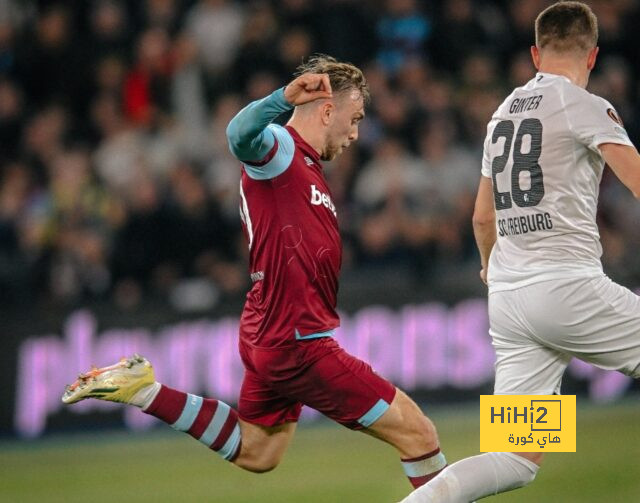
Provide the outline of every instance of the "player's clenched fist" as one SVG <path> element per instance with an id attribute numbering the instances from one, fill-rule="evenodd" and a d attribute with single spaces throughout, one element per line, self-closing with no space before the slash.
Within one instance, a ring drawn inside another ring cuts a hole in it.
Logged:
<path id="1" fill-rule="evenodd" d="M 298 106 L 319 99 L 332 97 L 332 91 L 328 74 L 302 74 L 286 86 L 284 92 L 285 98 L 290 105 Z"/>

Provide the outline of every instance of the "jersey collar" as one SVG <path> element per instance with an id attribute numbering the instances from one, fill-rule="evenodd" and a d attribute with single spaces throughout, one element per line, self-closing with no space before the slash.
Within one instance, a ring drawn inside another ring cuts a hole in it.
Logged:
<path id="1" fill-rule="evenodd" d="M 558 78 L 563 79 L 569 83 L 572 83 L 570 79 L 567 77 L 563 75 L 549 73 L 543 72 L 537 72 L 536 75 L 535 79 L 536 83 L 540 82 L 543 78 Z"/>
<path id="2" fill-rule="evenodd" d="M 285 127 L 295 140 L 303 151 L 305 155 L 309 156 L 312 160 L 320 165 L 320 155 L 312 146 L 307 143 L 293 127 L 286 125 Z"/>

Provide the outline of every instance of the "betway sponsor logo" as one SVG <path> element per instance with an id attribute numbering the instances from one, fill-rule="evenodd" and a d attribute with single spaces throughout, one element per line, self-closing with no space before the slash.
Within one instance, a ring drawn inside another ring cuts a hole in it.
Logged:
<path id="1" fill-rule="evenodd" d="M 312 205 L 320 206 L 321 204 L 327 208 L 337 217 L 336 209 L 329 195 L 318 190 L 315 185 L 311 184 L 311 197 L 310 201 Z"/>

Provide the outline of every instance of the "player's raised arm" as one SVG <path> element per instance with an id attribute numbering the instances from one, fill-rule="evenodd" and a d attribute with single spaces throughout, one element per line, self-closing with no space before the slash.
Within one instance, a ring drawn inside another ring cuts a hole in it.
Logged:
<path id="1" fill-rule="evenodd" d="M 272 121 L 281 114 L 297 106 L 319 99 L 332 97 L 328 74 L 303 74 L 295 79 L 285 88 L 278 89 L 269 96 L 251 103 L 239 112 L 230 122 L 226 131 L 229 147 L 234 156 L 243 162 L 254 165 L 262 165 L 264 161 L 276 144 L 277 139 L 275 132 L 267 128 Z"/>
<path id="2" fill-rule="evenodd" d="M 640 155 L 635 147 L 631 146 L 614 143 L 605 143 L 598 146 L 603 158 L 623 184 L 630 189 L 634 196 L 640 200 Z"/>
<path id="3" fill-rule="evenodd" d="M 235 157 L 244 162 L 260 162 L 266 157 L 274 146 L 276 141 L 275 135 L 266 128 L 273 120 L 281 114 L 292 109 L 293 105 L 285 100 L 284 88 L 280 88 L 265 98 L 252 102 L 240 111 L 228 124 L 226 131 L 229 148 Z"/>

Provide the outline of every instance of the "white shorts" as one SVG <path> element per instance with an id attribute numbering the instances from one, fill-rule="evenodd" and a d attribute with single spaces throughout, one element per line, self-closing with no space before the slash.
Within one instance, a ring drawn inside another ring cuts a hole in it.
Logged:
<path id="1" fill-rule="evenodd" d="M 599 277 L 545 281 L 514 290 L 494 292 L 489 295 L 490 332 L 497 357 L 494 394 L 550 394 L 559 393 L 563 373 L 571 358 L 575 357 L 607 370 L 617 370 L 632 377 L 640 378 L 640 297 L 603 275 Z"/>

